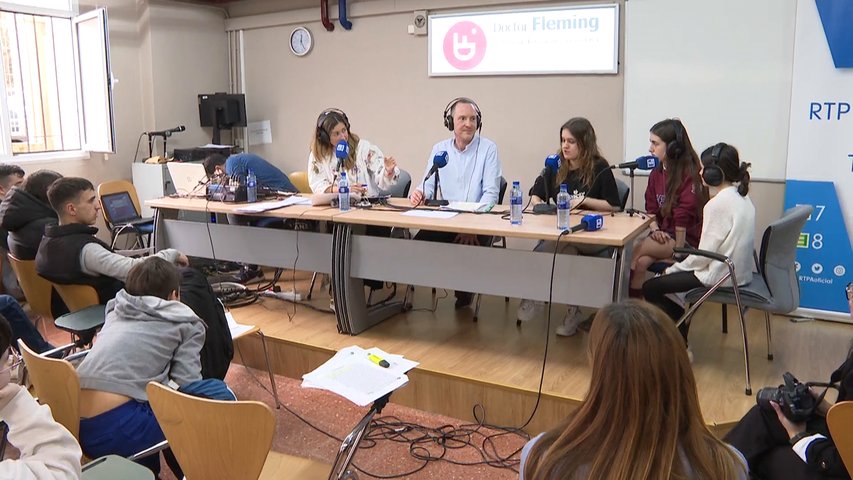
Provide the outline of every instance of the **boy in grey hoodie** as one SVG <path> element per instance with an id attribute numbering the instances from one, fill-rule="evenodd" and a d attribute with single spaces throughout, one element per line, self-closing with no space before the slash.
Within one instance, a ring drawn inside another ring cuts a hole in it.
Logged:
<path id="1" fill-rule="evenodd" d="M 150 257 L 136 265 L 129 272 L 125 286 L 106 306 L 106 321 L 93 347 L 77 369 L 80 380 L 80 443 L 87 456 L 94 458 L 109 454 L 128 456 L 158 443 L 165 439 L 148 402 L 145 388 L 149 381 L 168 384 L 170 380 L 179 385 L 205 385 L 212 382 L 225 385 L 218 379 L 202 380 L 200 354 L 205 336 L 205 325 L 189 307 L 179 301 L 180 275 L 175 265 L 159 257 Z M 156 455 L 139 461 L 158 474 L 160 460 Z M 167 461 L 180 479 L 179 468 L 171 455 L 166 454 Z M 229 395 L 216 399 L 235 400 L 233 394 L 225 388 Z"/>

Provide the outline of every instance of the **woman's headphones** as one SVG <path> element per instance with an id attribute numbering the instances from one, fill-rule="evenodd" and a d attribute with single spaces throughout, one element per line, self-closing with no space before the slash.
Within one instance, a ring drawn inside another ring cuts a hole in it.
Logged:
<path id="1" fill-rule="evenodd" d="M 675 139 L 667 144 L 666 153 L 668 159 L 673 160 L 680 157 L 685 151 L 683 140 L 684 132 L 682 122 L 678 119 L 671 119 L 675 133 Z"/>
<path id="2" fill-rule="evenodd" d="M 335 124 L 340 123 L 344 124 L 348 132 L 350 131 L 350 124 L 347 116 L 342 110 L 335 108 L 330 108 L 323 111 L 318 117 L 316 131 L 316 138 L 320 140 L 323 144 L 331 145 L 330 134 L 322 127 L 328 117 L 330 117 L 335 120 Z"/>
<path id="3" fill-rule="evenodd" d="M 455 106 L 459 103 L 466 103 L 472 105 L 476 114 L 476 129 L 479 130 L 482 126 L 482 114 L 477 104 L 469 98 L 465 97 L 457 97 L 450 102 L 446 107 L 443 114 L 443 118 L 444 124 L 448 130 L 453 131 L 454 129 L 454 123 L 452 113 Z"/>
<path id="4" fill-rule="evenodd" d="M 725 177 L 723 172 L 718 163 L 722 149 L 727 145 L 721 142 L 716 144 L 711 151 L 707 164 L 703 165 L 702 177 L 704 182 L 709 186 L 715 187 L 721 185 Z"/>

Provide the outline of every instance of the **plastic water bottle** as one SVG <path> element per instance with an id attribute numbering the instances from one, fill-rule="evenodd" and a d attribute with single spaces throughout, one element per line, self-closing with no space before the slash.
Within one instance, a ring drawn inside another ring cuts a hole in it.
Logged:
<path id="1" fill-rule="evenodd" d="M 569 230 L 570 195 L 568 193 L 566 184 L 560 184 L 560 191 L 557 196 L 557 228 L 560 230 Z"/>
<path id="2" fill-rule="evenodd" d="M 510 193 L 511 217 L 510 216 L 511 225 L 522 225 L 522 217 L 523 199 L 519 181 L 513 181 L 512 188 Z"/>
<path id="3" fill-rule="evenodd" d="M 249 170 L 247 177 L 247 201 L 250 203 L 257 202 L 257 180 L 255 175 L 252 170 Z"/>
<path id="4" fill-rule="evenodd" d="M 348 211 L 350 208 L 350 196 L 349 183 L 345 172 L 341 172 L 339 182 L 338 189 L 338 193 L 339 207 L 341 211 Z"/>

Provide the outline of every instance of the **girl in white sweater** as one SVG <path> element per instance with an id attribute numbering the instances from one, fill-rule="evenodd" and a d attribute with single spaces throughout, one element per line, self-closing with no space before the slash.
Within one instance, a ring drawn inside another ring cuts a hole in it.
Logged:
<path id="1" fill-rule="evenodd" d="M 736 148 L 723 142 L 704 150 L 701 156 L 702 164 L 701 176 L 704 184 L 708 186 L 711 198 L 703 209 L 703 225 L 698 249 L 726 255 L 733 260 L 739 285 L 746 285 L 752 281 L 754 239 L 755 231 L 755 209 L 748 196 L 750 176 L 748 172 L 749 163 L 741 162 Z M 684 313 L 683 307 L 665 295 L 672 293 L 685 292 L 694 288 L 714 286 L 728 271 L 726 264 L 703 256 L 691 255 L 666 269 L 663 275 L 649 280 L 643 284 L 643 293 L 646 300 L 662 308 L 676 322 Z M 681 327 L 681 332 L 686 342 L 689 327 L 686 322 Z"/>

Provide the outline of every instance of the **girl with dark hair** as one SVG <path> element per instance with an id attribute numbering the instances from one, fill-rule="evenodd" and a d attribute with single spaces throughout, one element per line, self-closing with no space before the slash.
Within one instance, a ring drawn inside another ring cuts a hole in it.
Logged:
<path id="1" fill-rule="evenodd" d="M 393 156 L 385 157 L 379 148 L 350 131 L 350 124 L 345 112 L 332 108 L 323 111 L 318 118 L 308 160 L 308 177 L 312 193 L 337 193 L 337 185 L 338 165 L 340 170 L 347 173 L 351 192 L 362 195 L 373 196 L 379 195 L 379 189 L 386 189 L 397 183 L 400 171 Z M 349 154 L 339 165 L 335 153 L 336 145 L 342 140 L 348 142 Z"/>
<path id="2" fill-rule="evenodd" d="M 746 462 L 736 450 L 717 439 L 704 423 L 699 403 L 695 379 L 680 338 L 671 321 L 658 309 L 644 302 L 630 300 L 609 305 L 599 310 L 592 324 L 588 345 L 588 356 L 591 368 L 591 381 L 587 395 L 575 411 L 556 427 L 534 438 L 526 444 L 521 453 L 520 478 L 531 480 L 554 479 L 606 479 L 611 480 L 662 479 L 747 480 Z"/>
<path id="3" fill-rule="evenodd" d="M 654 217 L 650 235 L 635 246 L 631 267 L 630 295 L 637 298 L 642 295 L 641 288 L 645 280 L 645 273 L 649 266 L 658 261 L 672 261 L 674 247 L 697 246 L 702 225 L 702 209 L 708 197 L 699 176 L 700 162 L 682 122 L 678 119 L 667 119 L 655 124 L 650 131 L 650 153 L 661 159 L 661 165 L 651 172 L 645 194 L 646 212 Z"/>
<path id="4" fill-rule="evenodd" d="M 566 184 L 569 193 L 583 197 L 573 208 L 580 206 L 586 209 L 608 212 L 617 211 L 621 206 L 617 187 L 608 161 L 600 154 L 595 131 L 588 119 L 575 116 L 560 127 L 560 166 L 553 180 L 553 184 L 546 187 L 544 177 L 540 175 L 530 190 L 531 202 L 534 205 L 545 202 L 550 190 L 551 199 L 555 202 L 561 184 Z M 583 319 L 582 311 L 576 306 L 571 304 L 561 326 L 557 327 L 556 334 L 563 336 L 573 336 Z M 518 308 L 517 317 L 519 321 L 529 321 L 544 304 L 524 299 Z M 573 245 L 562 243 L 560 252 L 566 254 L 595 253 Z M 554 242 L 542 241 L 536 246 L 535 251 L 554 251 Z"/>
<path id="5" fill-rule="evenodd" d="M 704 220 L 698 249 L 726 255 L 733 261 L 739 285 L 746 285 L 752 280 L 755 221 L 755 209 L 748 195 L 750 176 L 748 170 L 750 163 L 741 162 L 736 148 L 723 142 L 703 151 L 701 177 L 710 192 L 711 198 L 704 207 L 703 214 Z M 683 307 L 670 298 L 667 294 L 689 291 L 694 288 L 713 286 L 729 272 L 726 264 L 703 256 L 691 255 L 666 269 L 663 275 L 649 280 L 643 284 L 643 294 L 648 301 L 662 308 L 676 322 L 684 312 Z M 679 327 L 686 342 L 689 326 L 686 322 Z"/>

